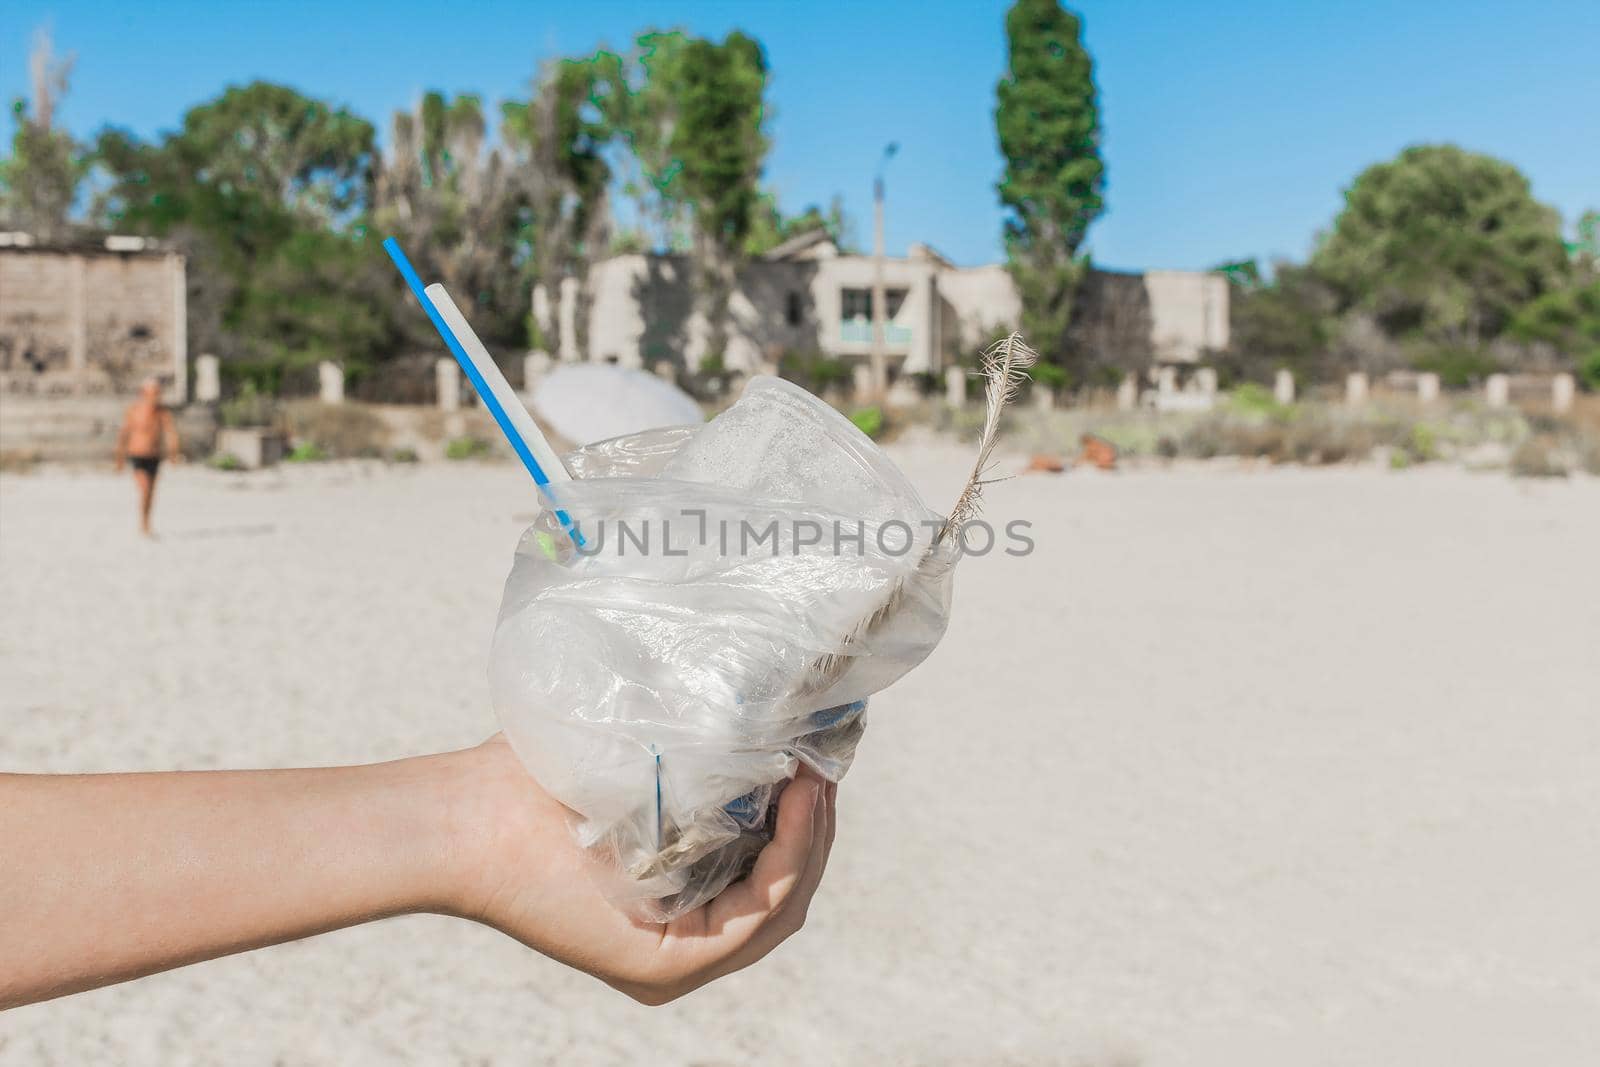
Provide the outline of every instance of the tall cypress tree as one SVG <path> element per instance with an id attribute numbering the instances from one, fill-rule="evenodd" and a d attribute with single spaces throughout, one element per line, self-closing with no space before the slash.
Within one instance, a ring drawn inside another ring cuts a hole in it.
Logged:
<path id="1" fill-rule="evenodd" d="M 1088 265 L 1076 255 L 1090 225 L 1103 211 L 1104 168 L 1099 153 L 1100 132 L 1092 60 L 1081 41 L 1079 19 L 1054 0 L 1017 0 L 1006 17 L 1010 65 L 997 87 L 996 126 L 1007 169 L 997 191 L 1008 213 L 1003 227 L 1009 267 L 1021 300 L 1023 332 L 1044 357 L 1082 379 L 1086 354 L 1070 352 L 1069 330 L 1072 320 L 1074 295 Z"/>

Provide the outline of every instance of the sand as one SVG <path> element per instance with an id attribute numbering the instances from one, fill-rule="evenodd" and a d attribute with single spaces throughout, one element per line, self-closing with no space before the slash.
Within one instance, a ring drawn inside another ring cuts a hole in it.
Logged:
<path id="1" fill-rule="evenodd" d="M 1245 469 L 1220 465 L 1020 479 L 991 492 L 990 517 L 1031 519 L 1037 551 L 964 562 L 952 630 L 934 657 L 875 703 L 857 764 L 841 792 L 839 845 L 806 929 L 761 964 L 663 1009 L 646 1009 L 485 929 L 438 917 L 406 917 L 0 1015 L 0 1064 L 779 1064 L 1600 1063 L 1600 481 L 1532 483 L 1450 469 Z M 472 743 L 494 730 L 483 673 L 486 648 L 511 550 L 535 502 L 516 467 L 461 464 L 415 468 L 339 465 L 236 477 L 191 467 L 162 476 L 156 545 L 134 537 L 130 483 L 57 470 L 0 478 L 0 769 L 46 771 L 268 766 L 376 760 Z M 932 501 L 944 502 L 962 477 L 965 451 L 924 444 L 895 453 Z"/>

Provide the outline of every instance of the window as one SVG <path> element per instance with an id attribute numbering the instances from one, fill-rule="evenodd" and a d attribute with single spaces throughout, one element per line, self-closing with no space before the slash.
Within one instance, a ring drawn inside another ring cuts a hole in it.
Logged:
<path id="1" fill-rule="evenodd" d="M 803 320 L 803 307 L 800 293 L 796 291 L 791 291 L 787 293 L 786 304 L 786 320 L 789 326 L 794 327 L 800 326 Z"/>
<path id="2" fill-rule="evenodd" d="M 841 299 L 841 319 L 847 321 L 858 319 L 871 321 L 872 291 L 868 288 L 847 288 L 842 290 Z M 907 296 L 907 290 L 902 288 L 887 288 L 885 292 L 887 311 L 886 320 L 893 320 L 899 312 Z"/>
<path id="3" fill-rule="evenodd" d="M 846 321 L 858 319 L 871 321 L 871 289 L 846 288 L 842 292 L 842 305 L 841 318 Z"/>

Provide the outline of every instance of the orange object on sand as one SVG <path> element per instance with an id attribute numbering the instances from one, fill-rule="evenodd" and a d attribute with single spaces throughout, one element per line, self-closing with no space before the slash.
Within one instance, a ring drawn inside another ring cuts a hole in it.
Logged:
<path id="1" fill-rule="evenodd" d="M 1090 433 L 1083 433 L 1080 438 L 1081 452 L 1076 462 L 1078 464 L 1089 464 L 1101 470 L 1116 470 L 1118 451 L 1116 446 L 1106 439 Z"/>
<path id="2" fill-rule="evenodd" d="M 1061 473 L 1065 468 L 1065 464 L 1061 457 L 1053 454 L 1036 453 L 1031 456 L 1025 473 Z"/>

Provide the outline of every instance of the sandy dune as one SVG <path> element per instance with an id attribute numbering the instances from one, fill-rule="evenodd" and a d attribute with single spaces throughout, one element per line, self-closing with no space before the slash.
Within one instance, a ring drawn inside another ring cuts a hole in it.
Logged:
<path id="1" fill-rule="evenodd" d="M 1026 559 L 996 555 L 963 564 L 952 631 L 934 658 L 877 702 L 857 766 L 842 791 L 840 844 L 807 929 L 758 967 L 666 1008 L 649 1011 L 486 930 L 429 916 L 396 920 L 0 1015 L 0 1064 L 532 1063 L 777 1064 L 1597 1063 L 1600 1052 L 1600 481 L 1529 484 L 1446 469 L 1243 470 L 1214 466 L 1017 480 L 992 491 L 991 517 L 1031 519 L 1039 549 Z M 475 742 L 493 729 L 484 676 L 485 650 L 510 552 L 535 501 L 513 466 L 338 467 L 238 477 L 185 468 L 162 480 L 157 545 L 133 537 L 132 486 L 104 475 L 55 472 L 0 478 L 0 768 L 35 771 L 196 768 L 366 761 Z M 896 455 L 939 505 L 960 481 L 967 454 L 945 446 L 905 447 Z"/>

